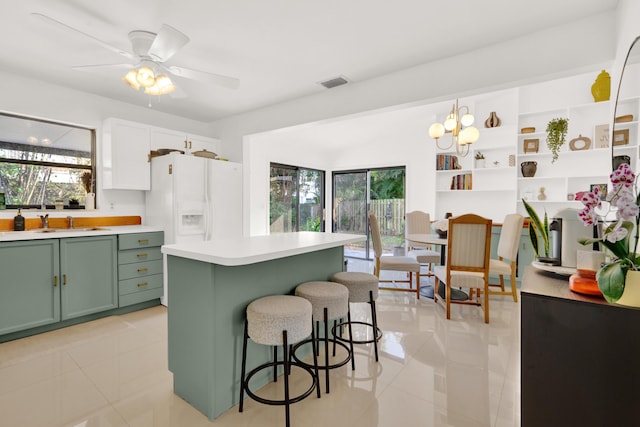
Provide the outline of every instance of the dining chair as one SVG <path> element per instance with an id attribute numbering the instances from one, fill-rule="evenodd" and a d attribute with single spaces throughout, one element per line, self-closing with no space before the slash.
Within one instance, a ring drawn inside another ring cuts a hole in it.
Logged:
<path id="1" fill-rule="evenodd" d="M 433 276 L 432 265 L 440 262 L 441 257 L 440 253 L 433 250 L 430 245 L 410 240 L 405 236 L 405 242 L 407 251 L 407 255 L 416 258 L 421 265 L 427 265 L 427 274 L 419 274 L 422 276 Z M 417 210 L 406 213 L 406 236 L 413 234 L 430 234 L 431 221 L 429 213 Z"/>
<path id="2" fill-rule="evenodd" d="M 380 280 L 381 283 L 408 283 L 410 287 L 378 287 L 383 290 L 411 292 L 416 294 L 416 298 L 420 299 L 420 264 L 416 258 L 408 256 L 383 255 L 382 244 L 379 225 L 377 218 L 374 212 L 370 211 L 368 215 L 369 219 L 369 228 L 375 256 L 374 275 L 380 278 L 380 272 L 385 270 L 405 272 L 408 273 L 408 280 Z M 413 288 L 413 278 L 415 272 L 416 288 Z"/>
<path id="3" fill-rule="evenodd" d="M 524 217 L 516 213 L 506 215 L 502 225 L 497 250 L 498 259 L 490 259 L 490 265 L 489 274 L 495 275 L 499 275 L 499 283 L 489 283 L 489 294 L 494 295 L 512 295 L 514 302 L 518 302 L 516 282 L 516 277 L 517 257 L 522 231 L 524 221 Z M 510 275 L 511 291 L 505 291 L 504 275 Z M 499 291 L 491 290 L 491 287 L 500 287 Z"/>
<path id="4" fill-rule="evenodd" d="M 447 248 L 447 258 L 446 265 L 434 267 L 434 272 L 436 279 L 434 297 L 434 301 L 438 302 L 438 297 L 444 300 L 446 311 L 446 318 L 450 319 L 450 308 L 452 303 L 483 306 L 485 323 L 489 323 L 489 305 L 488 292 L 492 220 L 473 214 L 465 214 L 449 219 L 448 225 Z M 469 298 L 463 292 L 457 291 L 464 296 L 460 299 L 452 297 L 452 287 L 460 288 L 477 289 L 475 300 Z M 440 293 L 440 284 L 445 285 L 444 292 Z M 479 301 L 482 295 L 483 301 Z"/>

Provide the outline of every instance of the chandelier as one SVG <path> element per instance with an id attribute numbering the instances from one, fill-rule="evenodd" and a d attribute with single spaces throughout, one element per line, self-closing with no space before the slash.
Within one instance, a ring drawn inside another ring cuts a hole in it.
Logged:
<path id="1" fill-rule="evenodd" d="M 137 91 L 142 87 L 144 88 L 144 93 L 151 95 L 161 95 L 168 94 L 174 91 L 177 88 L 166 74 L 157 74 L 154 72 L 155 64 L 151 61 L 143 61 L 142 65 L 138 68 L 131 69 L 123 78 L 124 82 Z"/>
<path id="2" fill-rule="evenodd" d="M 432 124 L 429 129 L 429 133 L 430 137 L 435 139 L 437 147 L 442 150 L 448 150 L 455 144 L 457 154 L 464 157 L 469 153 L 469 146 L 480 138 L 478 129 L 473 126 L 474 118 L 467 106 L 459 106 L 457 98 L 452 108 L 444 123 L 437 122 Z M 439 140 L 445 133 L 451 133 L 451 142 L 445 147 L 441 146 Z"/>

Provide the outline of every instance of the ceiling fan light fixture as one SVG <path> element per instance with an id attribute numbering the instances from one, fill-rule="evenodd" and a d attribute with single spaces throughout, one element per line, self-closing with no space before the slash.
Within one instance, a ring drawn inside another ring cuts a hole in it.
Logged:
<path id="1" fill-rule="evenodd" d="M 145 88 L 144 93 L 150 95 L 163 95 L 168 94 L 172 92 L 176 89 L 175 85 L 172 83 L 168 76 L 164 75 L 160 75 L 156 78 L 156 82 L 152 87 Z"/>
<path id="2" fill-rule="evenodd" d="M 156 86 L 161 94 L 168 94 L 174 91 L 176 87 L 168 76 L 164 74 L 159 74 L 156 79 Z"/>
<path id="3" fill-rule="evenodd" d="M 152 87 L 155 83 L 155 74 L 152 68 L 143 64 L 137 71 L 136 81 L 143 87 L 147 88 Z"/>
<path id="4" fill-rule="evenodd" d="M 136 90 L 136 91 L 140 89 L 140 85 L 137 80 L 137 71 L 136 69 L 132 69 L 121 79 L 131 87 Z"/>

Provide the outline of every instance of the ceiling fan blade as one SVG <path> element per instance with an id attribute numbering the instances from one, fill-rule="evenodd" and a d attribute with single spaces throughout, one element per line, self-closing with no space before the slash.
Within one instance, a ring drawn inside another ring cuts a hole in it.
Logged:
<path id="1" fill-rule="evenodd" d="M 34 12 L 31 15 L 48 23 L 55 25 L 64 29 L 81 35 L 92 40 L 98 44 L 105 48 L 121 55 L 127 58 L 132 60 L 136 60 L 135 56 L 129 52 L 114 46 L 103 41 L 95 37 L 75 28 L 68 25 L 53 18 L 43 14 Z"/>
<path id="2" fill-rule="evenodd" d="M 75 70 L 82 71 L 91 71 L 114 70 L 128 70 L 133 68 L 135 66 L 132 64 L 127 64 L 121 63 L 123 64 L 100 64 L 92 65 L 72 66 L 71 68 Z"/>
<path id="3" fill-rule="evenodd" d="M 177 76 L 195 80 L 206 83 L 223 86 L 232 89 L 237 89 L 239 86 L 239 80 L 235 78 L 191 69 L 175 66 L 167 66 L 166 68 L 173 74 Z"/>
<path id="4" fill-rule="evenodd" d="M 178 30 L 168 25 L 164 24 L 156 36 L 149 50 L 148 55 L 156 61 L 164 62 L 170 58 L 186 44 L 190 41 L 189 37 Z"/>

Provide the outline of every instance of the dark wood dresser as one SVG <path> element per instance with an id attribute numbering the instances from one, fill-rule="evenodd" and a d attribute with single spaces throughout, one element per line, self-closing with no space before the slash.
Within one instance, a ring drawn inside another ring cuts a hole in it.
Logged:
<path id="1" fill-rule="evenodd" d="M 540 271 L 530 266 L 526 270 L 521 292 L 521 427 L 612 426 L 640 426 L 640 342 L 640 309 L 609 305 L 604 299 L 580 295 L 569 290 L 568 278 Z"/>

